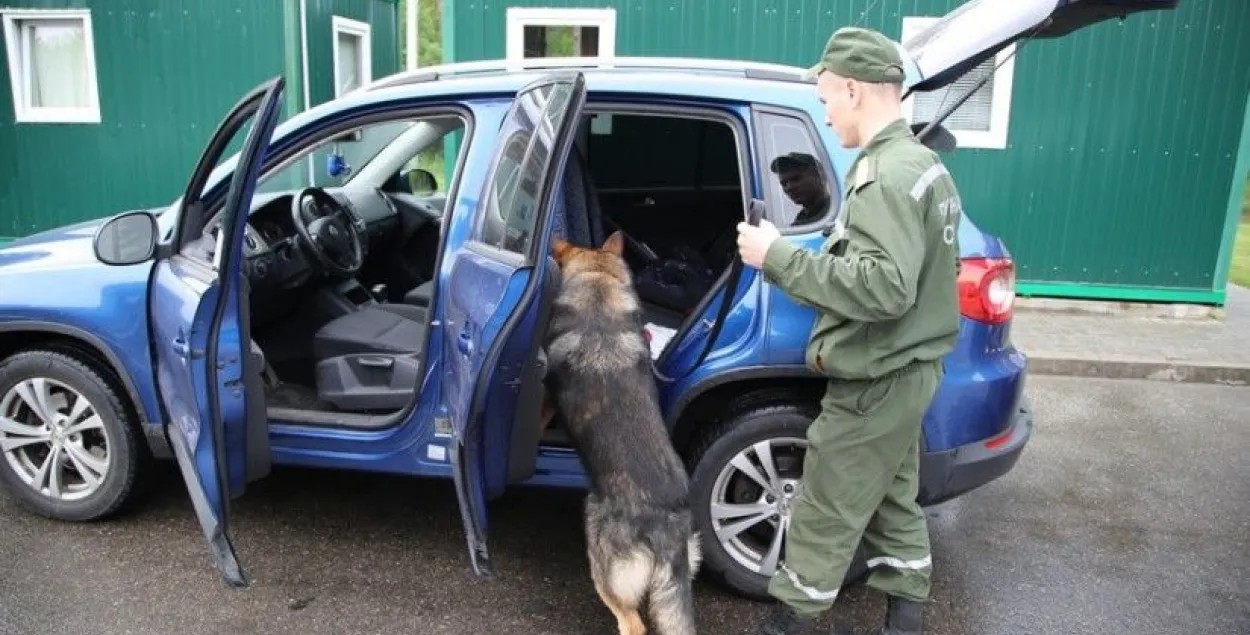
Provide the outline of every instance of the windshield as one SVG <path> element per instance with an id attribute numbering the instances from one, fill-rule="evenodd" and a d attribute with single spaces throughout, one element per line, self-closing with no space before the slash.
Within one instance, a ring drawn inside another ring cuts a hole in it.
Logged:
<path id="1" fill-rule="evenodd" d="M 350 183 L 361 174 L 374 159 L 399 136 L 416 124 L 412 121 L 406 120 L 371 125 L 322 142 L 300 159 L 264 177 L 257 187 L 257 193 L 272 193 L 312 186 L 337 187 Z M 340 158 L 334 161 L 339 167 L 337 176 L 331 168 L 330 158 L 336 155 Z"/>

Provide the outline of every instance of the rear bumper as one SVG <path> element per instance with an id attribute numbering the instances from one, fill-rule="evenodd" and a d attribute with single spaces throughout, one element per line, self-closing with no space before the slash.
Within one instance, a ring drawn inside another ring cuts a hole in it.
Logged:
<path id="1" fill-rule="evenodd" d="M 991 438 L 944 451 L 926 453 L 921 457 L 919 502 L 925 506 L 937 504 L 957 497 L 993 481 L 1008 473 L 1015 465 L 1032 435 L 1033 429 L 1033 415 L 1028 399 L 1023 396 L 1011 423 L 1002 433 Z"/>

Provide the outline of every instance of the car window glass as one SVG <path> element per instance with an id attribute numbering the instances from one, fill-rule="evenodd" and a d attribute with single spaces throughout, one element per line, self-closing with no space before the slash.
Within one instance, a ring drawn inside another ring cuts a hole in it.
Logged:
<path id="1" fill-rule="evenodd" d="M 763 163 L 761 171 L 766 187 L 768 216 L 779 229 L 817 224 L 826 219 L 837 206 L 829 180 L 829 167 L 823 164 L 809 126 L 797 117 L 769 112 L 761 115 L 760 155 Z"/>
<path id="2" fill-rule="evenodd" d="M 567 113 L 566 105 L 571 96 L 572 86 L 564 84 L 543 85 L 519 95 L 502 127 L 500 136 L 502 148 L 488 183 L 483 210 L 474 232 L 475 238 L 489 245 L 519 254 L 528 254 L 535 232 L 538 215 L 539 191 L 550 162 L 556 133 L 560 128 Z"/>
<path id="3" fill-rule="evenodd" d="M 597 187 L 603 189 L 636 188 L 737 188 L 740 180 L 737 148 L 732 129 L 722 122 L 688 116 L 673 116 L 614 112 L 594 114 L 589 130 L 587 144 L 587 162 Z"/>

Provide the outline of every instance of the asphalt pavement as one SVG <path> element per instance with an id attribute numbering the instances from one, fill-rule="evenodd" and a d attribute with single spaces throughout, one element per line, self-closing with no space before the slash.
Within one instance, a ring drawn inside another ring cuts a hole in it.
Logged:
<path id="1" fill-rule="evenodd" d="M 169 468 L 159 475 L 168 480 L 138 512 L 106 523 L 75 525 L 40 520 L 0 496 L 0 634 L 375 634 L 510 633 L 566 635 L 615 632 L 615 621 L 595 596 L 586 571 L 578 494 L 538 490 L 514 492 L 494 506 L 492 534 L 497 579 L 485 582 L 471 576 L 450 482 L 285 469 L 259 484 L 234 506 L 233 536 L 251 588 L 225 588 L 212 566 L 177 472 Z M 929 511 L 936 571 L 928 634 L 1250 634 L 1250 388 L 1036 376 L 1028 384 L 1037 416 L 1038 432 L 1014 471 L 999 481 Z M 764 606 L 736 597 L 710 584 L 698 585 L 700 634 L 751 634 Z M 856 586 L 844 593 L 831 617 L 863 628 L 879 623 L 882 599 Z"/>

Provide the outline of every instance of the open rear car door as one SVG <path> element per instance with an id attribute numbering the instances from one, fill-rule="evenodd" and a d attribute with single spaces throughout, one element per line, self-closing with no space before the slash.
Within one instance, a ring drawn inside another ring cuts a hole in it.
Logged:
<path id="1" fill-rule="evenodd" d="M 919 76 L 907 92 L 930 92 L 944 88 L 1009 45 L 1021 40 L 1058 38 L 1077 30 L 1103 21 L 1145 11 L 1174 9 L 1180 0 L 970 0 L 944 16 L 940 20 L 902 44 L 904 55 L 912 61 Z M 958 98 L 952 98 L 933 123 L 938 124 L 977 88 L 973 87 Z"/>
<path id="2" fill-rule="evenodd" d="M 228 499 L 241 495 L 246 484 L 268 474 L 270 460 L 263 391 L 258 384 L 260 363 L 251 346 L 246 281 L 242 274 L 243 236 L 257 175 L 276 122 L 284 81 L 279 76 L 253 89 L 238 103 L 216 130 L 194 171 L 181 203 L 170 244 L 163 247 L 153 268 L 149 302 L 151 330 L 159 392 L 167 414 L 165 428 L 214 561 L 225 581 L 232 586 L 247 586 L 227 530 Z M 210 250 L 213 263 L 181 253 L 187 244 L 205 240 L 207 180 L 231 144 L 250 121 L 227 192 L 214 198 L 222 201 L 214 230 L 209 227 L 216 246 Z"/>
<path id="3" fill-rule="evenodd" d="M 476 216 L 471 234 L 448 255 L 446 282 L 439 287 L 441 313 L 444 317 L 443 381 L 439 416 L 450 420 L 452 435 L 450 454 L 471 562 L 476 574 L 490 576 L 486 504 L 507 486 L 532 476 L 538 449 L 544 365 L 539 356 L 545 320 L 558 285 L 558 267 L 550 255 L 548 221 L 556 178 L 562 174 L 585 100 L 584 78 L 579 71 L 548 75 L 521 90 L 503 121 L 492 163 L 479 201 L 479 191 L 462 192 L 458 208 Z"/>

